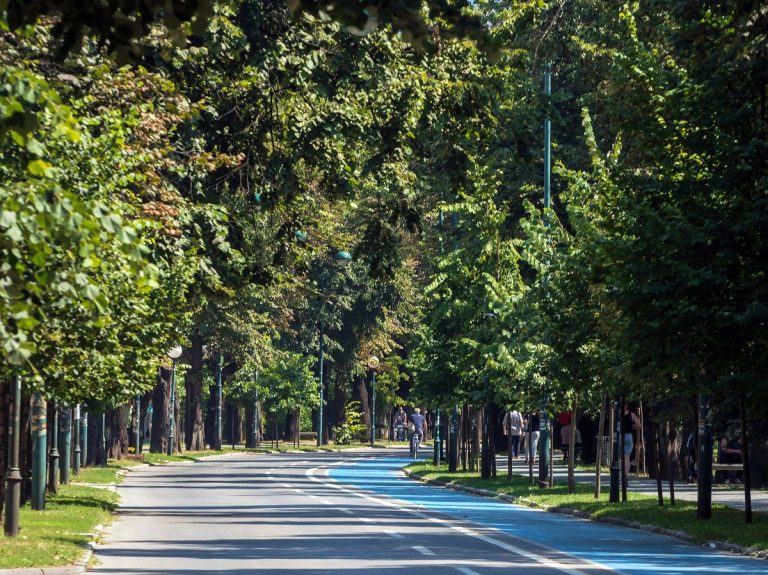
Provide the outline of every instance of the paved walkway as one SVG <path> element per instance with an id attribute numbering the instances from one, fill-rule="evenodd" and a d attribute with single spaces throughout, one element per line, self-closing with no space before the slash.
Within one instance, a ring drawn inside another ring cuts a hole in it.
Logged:
<path id="1" fill-rule="evenodd" d="M 712 491 L 712 503 L 718 503 L 743 510 L 745 503 L 743 486 L 720 486 L 714 485 Z M 657 485 L 656 480 L 630 475 L 628 486 L 629 491 L 650 495 L 657 497 Z M 675 482 L 674 486 L 676 499 L 692 501 L 697 501 L 697 484 L 689 484 L 682 482 Z M 757 512 L 768 513 L 768 491 L 752 489 L 751 494 L 753 511 Z M 555 484 L 567 482 L 567 466 L 556 461 L 553 475 Z M 589 472 L 576 470 L 575 476 L 578 483 L 588 483 L 594 485 L 595 475 L 594 470 Z M 498 455 L 497 460 L 497 468 L 499 473 L 506 473 L 507 465 L 506 455 Z M 513 467 L 515 473 L 527 474 L 527 466 L 520 460 L 514 462 Z M 602 489 L 608 491 L 610 479 L 608 473 L 601 473 Z M 665 501 L 669 501 L 669 483 L 665 480 L 662 484 Z M 534 476 L 537 477 L 538 467 L 534 466 Z"/>

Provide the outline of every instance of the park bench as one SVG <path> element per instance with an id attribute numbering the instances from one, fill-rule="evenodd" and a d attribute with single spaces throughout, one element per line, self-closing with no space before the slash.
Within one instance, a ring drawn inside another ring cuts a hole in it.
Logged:
<path id="1" fill-rule="evenodd" d="M 733 479 L 731 472 L 738 472 L 743 471 L 743 463 L 720 463 L 712 462 L 712 469 L 715 473 L 715 483 L 727 482 Z"/>
<path id="2" fill-rule="evenodd" d="M 712 466 L 713 471 L 743 471 L 743 463 L 713 463 Z"/>
<path id="3" fill-rule="evenodd" d="M 299 440 L 302 441 L 311 441 L 309 440 L 316 441 L 317 439 L 317 433 L 315 432 L 300 432 L 299 436 Z"/>

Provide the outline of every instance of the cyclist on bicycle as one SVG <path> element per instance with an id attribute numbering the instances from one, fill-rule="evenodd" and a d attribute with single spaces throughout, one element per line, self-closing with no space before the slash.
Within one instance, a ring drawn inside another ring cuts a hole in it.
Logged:
<path id="1" fill-rule="evenodd" d="M 423 443 L 424 438 L 426 433 L 426 421 L 425 417 L 421 415 L 420 408 L 416 407 L 411 415 L 410 419 L 414 427 L 414 434 L 418 434 L 419 443 Z M 411 452 L 413 452 L 413 441 L 411 441 Z"/>

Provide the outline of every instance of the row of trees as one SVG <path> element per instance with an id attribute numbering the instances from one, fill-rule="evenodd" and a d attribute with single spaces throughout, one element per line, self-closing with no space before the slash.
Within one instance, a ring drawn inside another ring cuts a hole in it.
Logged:
<path id="1" fill-rule="evenodd" d="M 402 3 L 382 5 L 378 20 L 365 3 L 354 2 L 336 14 L 341 23 L 321 24 L 308 15 L 293 20 L 281 1 L 247 0 L 190 3 L 190 11 L 152 21 L 152 0 L 135 4 L 135 25 L 118 37 L 108 23 L 125 15 L 106 11 L 98 23 L 76 18 L 85 3 L 35 4 L 24 13 L 14 2 L 2 21 L 0 44 L 0 229 L 0 335 L 3 381 L 18 371 L 29 389 L 70 404 L 96 402 L 115 408 L 134 396 L 158 392 L 156 405 L 167 406 L 168 381 L 157 375 L 165 350 L 180 342 L 185 348 L 185 445 L 191 450 L 205 446 L 204 405 L 221 356 L 228 399 L 250 403 L 256 393 L 292 411 L 317 408 L 319 381 L 311 376 L 323 333 L 327 361 L 324 378 L 333 409 L 325 421 L 340 424 L 350 396 L 368 411 L 365 362 L 373 353 L 383 359 L 378 390 L 393 401 L 414 383 L 417 400 L 440 406 L 538 405 L 546 398 L 551 409 L 597 409 L 604 395 L 617 393 L 653 402 L 658 423 L 680 419 L 679 402 L 703 393 L 727 417 L 734 401 L 750 406 L 749 421 L 763 421 L 766 323 L 766 17 L 756 2 L 643 4 L 607 1 L 476 3 L 472 8 L 434 2 L 429 19 Z M 541 210 L 541 124 L 551 116 L 555 135 L 554 209 Z M 544 98 L 540 80 L 545 63 L 553 64 L 555 96 Z M 353 251 L 353 264 L 341 270 L 331 261 L 338 250 Z M 448 41 L 458 33 L 476 40 Z"/>

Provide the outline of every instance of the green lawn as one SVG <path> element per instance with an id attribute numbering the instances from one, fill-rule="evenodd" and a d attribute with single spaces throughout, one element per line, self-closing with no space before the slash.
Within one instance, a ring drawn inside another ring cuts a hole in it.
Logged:
<path id="1" fill-rule="evenodd" d="M 113 491 L 76 484 L 60 486 L 59 495 L 48 495 L 46 503 L 46 510 L 42 511 L 34 511 L 27 505 L 20 510 L 20 536 L 15 538 L 0 537 L 0 568 L 11 568 L 65 565 L 73 563 L 82 556 L 86 544 L 95 538 L 94 526 L 108 522 L 117 505 L 118 497 Z"/>
<path id="2" fill-rule="evenodd" d="M 576 494 L 568 494 L 566 484 L 558 484 L 548 490 L 529 485 L 527 476 L 515 475 L 511 483 L 507 482 L 505 472 L 494 479 L 483 480 L 477 474 L 463 473 L 448 473 L 447 466 L 434 467 L 430 462 L 419 462 L 408 467 L 411 471 L 426 479 L 433 479 L 510 495 L 520 498 L 519 503 L 543 507 L 561 507 L 586 512 L 595 517 L 612 517 L 682 532 L 689 534 L 698 542 L 715 540 L 732 543 L 761 550 L 768 550 L 768 514 L 754 513 L 752 524 L 745 523 L 743 511 L 717 504 L 713 505 L 713 519 L 708 521 L 696 520 L 696 502 L 677 501 L 675 508 L 670 506 L 667 499 L 661 508 L 655 497 L 628 492 L 628 501 L 624 503 L 609 503 L 606 489 L 599 500 L 594 499 L 594 486 L 587 484 L 578 484 Z"/>

